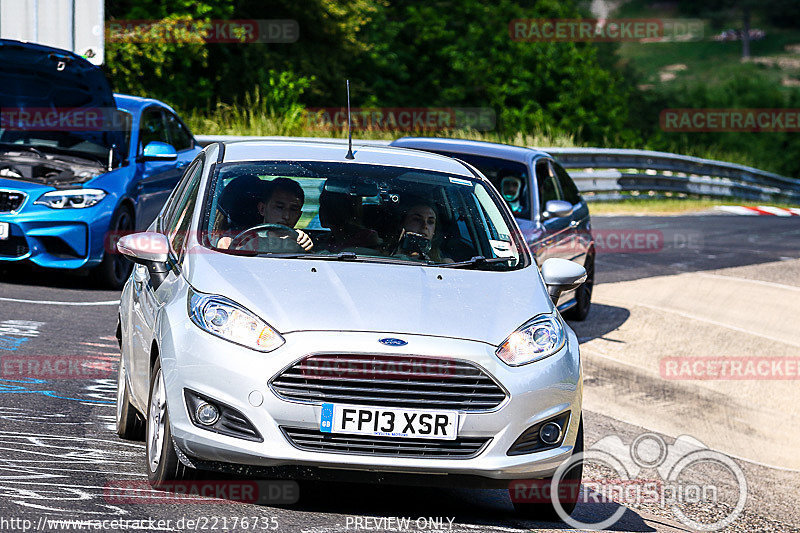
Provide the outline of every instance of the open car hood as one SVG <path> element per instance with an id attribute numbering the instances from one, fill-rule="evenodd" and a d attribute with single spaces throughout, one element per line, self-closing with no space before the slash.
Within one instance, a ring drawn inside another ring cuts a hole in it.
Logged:
<path id="1" fill-rule="evenodd" d="M 84 140 L 110 149 L 116 145 L 117 157 L 123 152 L 124 135 L 117 123 L 109 123 L 111 120 L 99 121 L 102 127 L 65 125 L 59 126 L 56 131 L 43 131 L 47 126 L 35 125 L 19 118 L 19 112 L 49 110 L 63 112 L 63 110 L 96 110 L 113 120 L 113 114 L 117 108 L 109 82 L 101 70 L 80 56 L 68 51 L 32 43 L 0 39 L 0 108 L 3 114 L 1 142 L 24 142 L 25 136 L 34 132 L 57 136 L 62 133 L 78 137 L 71 142 Z"/>

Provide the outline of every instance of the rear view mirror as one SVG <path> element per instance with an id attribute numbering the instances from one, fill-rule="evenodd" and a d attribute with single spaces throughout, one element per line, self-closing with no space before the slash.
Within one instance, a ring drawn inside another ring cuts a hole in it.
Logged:
<path id="1" fill-rule="evenodd" d="M 378 196 L 380 192 L 377 184 L 359 180 L 349 180 L 329 179 L 325 181 L 324 190 L 333 193 L 346 194 L 354 196 L 367 197 L 374 197 Z"/>
<path id="2" fill-rule="evenodd" d="M 574 289 L 578 287 L 586 281 L 587 275 L 585 268 L 577 263 L 565 259 L 555 258 L 550 258 L 545 261 L 540 269 L 549 294 L 555 304 L 562 292 Z"/>
<path id="3" fill-rule="evenodd" d="M 545 211 L 541 214 L 544 220 L 552 218 L 560 218 L 570 216 L 574 210 L 573 205 L 569 202 L 561 200 L 549 200 L 545 206 Z"/>

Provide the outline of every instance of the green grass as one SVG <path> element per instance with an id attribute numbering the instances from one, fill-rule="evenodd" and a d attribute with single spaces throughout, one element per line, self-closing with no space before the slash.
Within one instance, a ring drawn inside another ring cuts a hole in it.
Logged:
<path id="1" fill-rule="evenodd" d="M 629 61 L 642 75 L 640 84 L 669 86 L 684 83 L 689 84 L 700 83 L 712 86 L 742 73 L 766 78 L 778 87 L 783 87 L 782 82 L 785 78 L 800 79 L 800 68 L 771 66 L 755 63 L 743 64 L 741 57 L 742 46 L 740 41 L 722 42 L 713 41 L 713 36 L 728 28 L 740 28 L 742 24 L 735 9 L 718 14 L 714 20 L 706 20 L 703 39 L 698 41 L 684 42 L 647 43 L 627 42 L 621 44 L 620 55 L 625 61 Z M 800 59 L 797 53 L 787 52 L 786 46 L 800 44 L 800 29 L 777 29 L 755 18 L 750 27 L 762 29 L 767 33 L 764 40 L 750 42 L 752 59 L 769 58 Z M 632 0 L 622 5 L 612 16 L 622 18 L 695 18 L 678 12 L 674 4 L 644 0 Z M 686 65 L 687 69 L 677 72 L 674 79 L 662 82 L 659 75 L 670 65 Z"/>
<path id="2" fill-rule="evenodd" d="M 758 61 L 778 59 L 799 60 L 798 55 L 787 52 L 784 47 L 793 44 L 800 44 L 800 31 L 779 31 L 771 30 L 764 40 L 751 42 L 751 54 L 754 61 L 743 63 L 741 59 L 741 42 L 717 42 L 709 40 L 681 43 L 623 43 L 620 49 L 620 55 L 642 73 L 640 84 L 669 86 L 683 83 L 690 84 L 701 83 L 714 86 L 739 74 L 763 77 L 774 83 L 776 87 L 781 87 L 784 79 L 798 79 L 800 75 L 800 67 L 788 66 L 782 67 L 757 63 Z M 687 69 L 674 72 L 676 78 L 662 82 L 661 76 L 665 68 L 674 65 L 685 65 Z"/>
<path id="3" fill-rule="evenodd" d="M 312 120 L 303 108 L 298 107 L 283 115 L 277 114 L 261 106 L 238 106 L 220 105 L 210 113 L 203 113 L 196 110 L 187 113 L 183 116 L 191 130 L 203 135 L 283 136 L 334 138 L 346 138 L 346 130 L 315 127 L 311 124 Z M 519 132 L 511 135 L 504 135 L 497 132 L 481 132 L 466 129 L 427 131 L 403 131 L 397 130 L 353 129 L 353 139 L 382 140 L 393 140 L 403 136 L 418 135 L 475 140 L 504 143 L 521 146 L 544 147 L 573 147 L 578 146 L 574 138 L 566 134 L 552 135 L 544 132 L 524 133 Z"/>
<path id="4" fill-rule="evenodd" d="M 589 202 L 590 214 L 597 215 L 633 215 L 637 214 L 658 215 L 668 215 L 707 211 L 712 209 L 716 206 L 723 205 L 759 206 L 766 205 L 777 207 L 799 207 L 795 205 L 779 203 L 755 202 L 732 199 L 684 198 L 632 198 L 623 200 L 599 202 Z"/>

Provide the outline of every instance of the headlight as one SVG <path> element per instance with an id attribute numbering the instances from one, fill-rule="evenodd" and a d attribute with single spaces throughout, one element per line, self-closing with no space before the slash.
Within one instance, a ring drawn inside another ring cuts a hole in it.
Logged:
<path id="1" fill-rule="evenodd" d="M 197 293 L 189 289 L 188 309 L 191 320 L 202 329 L 212 334 L 229 341 L 258 351 L 269 352 L 278 348 L 285 342 L 282 336 L 265 322 L 234 302 L 222 296 Z"/>
<path id="2" fill-rule="evenodd" d="M 34 203 L 55 209 L 76 208 L 86 208 L 97 204 L 106 196 L 106 192 L 99 189 L 74 189 L 70 190 L 57 190 L 46 193 L 37 199 Z"/>
<path id="3" fill-rule="evenodd" d="M 509 336 L 495 352 L 503 361 L 512 366 L 518 366 L 539 360 L 554 354 L 564 346 L 566 337 L 564 327 L 561 321 L 557 316 L 548 314 L 539 316 L 531 320 Z"/>

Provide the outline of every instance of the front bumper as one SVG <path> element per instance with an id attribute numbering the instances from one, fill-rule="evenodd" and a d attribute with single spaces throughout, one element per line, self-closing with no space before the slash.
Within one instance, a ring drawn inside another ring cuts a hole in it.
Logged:
<path id="1" fill-rule="evenodd" d="M 475 341 L 406 335 L 407 347 L 386 347 L 378 343 L 380 333 L 340 332 L 298 332 L 285 335 L 286 344 L 274 352 L 264 354 L 240 347 L 208 334 L 187 321 L 170 329 L 162 340 L 160 349 L 174 443 L 187 460 L 208 465 L 247 465 L 255 467 L 310 467 L 321 470 L 375 472 L 396 474 L 469 476 L 497 480 L 549 477 L 570 456 L 576 439 L 581 412 L 582 384 L 577 338 L 569 329 L 566 347 L 553 356 L 522 367 L 508 367 L 495 356 L 493 346 Z M 389 457 L 308 451 L 295 448 L 279 429 L 284 426 L 318 429 L 322 404 L 282 400 L 267 386 L 271 378 L 302 357 L 322 350 L 328 353 L 378 353 L 438 357 L 454 357 L 479 365 L 507 391 L 508 397 L 499 407 L 487 413 L 463 412 L 459 415 L 458 437 L 483 437 L 492 439 L 474 458 L 433 458 Z M 187 388 L 240 411 L 263 437 L 263 442 L 255 442 L 211 432 L 193 425 L 188 413 L 184 393 Z M 564 412 L 571 414 L 562 444 L 554 449 L 522 455 L 508 456 L 507 452 L 518 437 L 530 426 Z"/>
<path id="2" fill-rule="evenodd" d="M 26 209 L 18 213 L 0 213 L 0 221 L 9 223 L 10 235 L 8 240 L 0 241 L 0 261 L 29 261 L 41 267 L 74 269 L 97 264 L 101 261 L 103 252 L 103 242 L 110 220 L 110 214 L 103 208 L 88 208 L 80 210 L 55 210 L 42 206 L 28 205 Z"/>

